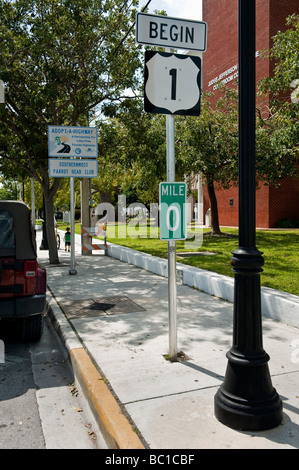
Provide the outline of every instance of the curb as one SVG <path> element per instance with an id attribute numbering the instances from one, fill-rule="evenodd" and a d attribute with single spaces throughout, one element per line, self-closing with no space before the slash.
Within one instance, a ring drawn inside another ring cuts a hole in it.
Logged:
<path id="1" fill-rule="evenodd" d="M 182 284 L 195 288 L 209 294 L 234 303 L 234 278 L 222 275 L 190 266 L 177 262 L 177 277 L 181 279 Z M 261 302 L 262 314 L 277 321 L 299 328 L 299 297 L 295 295 L 261 286 Z M 163 259 L 140 251 L 107 242 L 107 247 L 106 254 L 111 257 L 134 265 L 164 277 L 168 277 L 168 263 L 167 259 Z"/>
<path id="2" fill-rule="evenodd" d="M 79 382 L 83 392 L 89 403 L 91 410 L 95 417 L 109 449 L 144 449 L 144 447 L 125 416 L 122 412 L 118 404 L 106 384 L 103 378 L 98 372 L 85 350 L 82 348 L 71 350 L 70 355 L 74 373 Z"/>
<path id="3" fill-rule="evenodd" d="M 48 290 L 47 294 L 49 307 L 48 314 L 56 331 L 64 346 L 66 355 L 70 361 L 75 378 L 78 382 L 87 401 L 107 445 L 108 449 L 145 449 L 145 448 L 129 421 L 123 413 L 117 401 L 111 392 L 86 351 L 83 347 L 75 332 L 66 318 L 53 296 L 52 292 Z"/>
<path id="4" fill-rule="evenodd" d="M 141 439 L 134 430 L 131 423 L 122 410 L 116 398 L 106 383 L 105 378 L 100 373 L 94 364 L 92 359 L 83 346 L 76 333 L 60 308 L 52 293 L 48 287 L 47 295 L 49 307 L 48 314 L 58 335 L 62 342 L 67 356 L 72 366 L 75 379 L 79 384 L 109 449 L 145 449 Z M 181 263 L 177 263 L 177 271 L 182 283 L 229 301 L 233 303 L 234 279 L 197 268 L 189 267 Z M 299 300 L 297 296 L 267 288 L 262 288 L 262 306 L 264 315 L 299 328 Z M 168 261 L 163 259 L 127 248 L 108 243 L 106 255 L 137 266 L 164 277 L 168 276 Z"/>

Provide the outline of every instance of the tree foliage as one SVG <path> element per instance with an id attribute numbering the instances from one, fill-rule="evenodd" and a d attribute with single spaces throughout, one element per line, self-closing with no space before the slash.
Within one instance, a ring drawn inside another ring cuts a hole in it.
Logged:
<path id="1" fill-rule="evenodd" d="M 270 94 L 270 106 L 267 115 L 259 113 L 259 136 L 261 140 L 259 148 L 260 156 L 258 163 L 259 174 L 266 176 L 267 181 L 273 184 L 277 184 L 287 175 L 296 176 L 296 162 L 298 162 L 299 140 L 299 102 L 298 98 L 299 70 L 299 15 L 293 14 L 287 18 L 286 22 L 288 29 L 284 32 L 278 32 L 273 38 L 273 45 L 271 49 L 265 52 L 264 56 L 273 62 L 273 74 L 259 82 L 260 92 Z"/>
<path id="2" fill-rule="evenodd" d="M 180 148 L 181 157 L 184 162 L 185 174 L 192 174 L 201 173 L 207 186 L 211 207 L 211 234 L 219 234 L 220 232 L 216 194 L 215 192 L 217 188 L 228 188 L 237 182 L 238 176 L 238 132 L 237 109 L 237 98 L 236 91 L 227 88 L 214 107 L 211 103 L 210 96 L 207 94 L 202 97 L 201 110 L 200 116 L 183 118 L 178 121 L 178 130 L 177 134 L 181 143 Z"/>
<path id="3" fill-rule="evenodd" d="M 0 0 L 0 41 L 1 45 L 0 66 L 0 78 L 5 84 L 5 106 L 0 105 L 0 170 L 5 174 L 13 176 L 18 169 L 34 177 L 42 185 L 47 216 L 47 230 L 51 262 L 57 262 L 57 252 L 55 240 L 53 218 L 53 198 L 59 186 L 59 179 L 50 179 L 48 175 L 48 160 L 47 135 L 48 125 L 88 125 L 88 113 L 91 109 L 108 101 L 117 101 L 124 95 L 127 88 L 135 89 L 138 79 L 135 72 L 139 66 L 139 51 L 132 34 L 126 36 L 134 21 L 138 1 L 110 0 L 32 0 Z"/>
<path id="4" fill-rule="evenodd" d="M 127 100 L 117 109 L 110 109 L 111 114 L 108 121 L 99 123 L 99 143 L 100 162 L 104 161 L 104 166 L 114 165 L 113 177 L 116 175 L 118 190 L 125 194 L 135 194 L 136 200 L 146 205 L 158 200 L 159 183 L 165 178 L 166 168 L 166 149 L 165 116 L 149 114 L 143 111 L 143 102 L 139 99 Z M 106 176 L 111 180 L 112 176 L 111 170 Z"/>

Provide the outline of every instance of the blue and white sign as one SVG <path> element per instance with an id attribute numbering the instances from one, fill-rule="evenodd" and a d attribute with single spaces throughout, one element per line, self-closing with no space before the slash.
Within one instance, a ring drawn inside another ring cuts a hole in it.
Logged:
<path id="1" fill-rule="evenodd" d="M 94 178 L 98 177 L 98 164 L 97 160 L 93 159 L 84 160 L 82 159 L 60 159 L 54 158 L 49 160 L 49 177 L 67 177 L 90 178 Z"/>
<path id="2" fill-rule="evenodd" d="M 48 153 L 50 157 L 60 157 L 97 158 L 98 154 L 97 128 L 93 127 L 82 127 L 60 126 L 48 126 Z"/>

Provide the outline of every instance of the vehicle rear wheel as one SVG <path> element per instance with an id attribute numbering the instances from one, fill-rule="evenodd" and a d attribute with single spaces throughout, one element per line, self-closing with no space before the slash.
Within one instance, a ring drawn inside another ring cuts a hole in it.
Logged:
<path id="1" fill-rule="evenodd" d="M 57 249 L 61 248 L 60 247 L 60 236 L 61 235 L 57 234 Z"/>
<path id="2" fill-rule="evenodd" d="M 22 331 L 21 333 L 23 342 L 24 341 L 28 341 L 32 342 L 39 341 L 43 333 L 44 323 L 44 313 L 41 313 L 36 315 L 28 317 L 22 320 Z"/>

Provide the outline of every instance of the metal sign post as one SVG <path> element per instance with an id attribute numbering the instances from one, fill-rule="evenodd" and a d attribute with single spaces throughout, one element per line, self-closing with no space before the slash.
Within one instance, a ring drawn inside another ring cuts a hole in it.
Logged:
<path id="1" fill-rule="evenodd" d="M 167 182 L 160 183 L 159 188 L 160 216 L 160 240 L 168 240 L 168 282 L 169 316 L 169 359 L 173 362 L 177 361 L 177 308 L 176 275 L 176 240 L 184 240 L 187 238 L 186 221 L 186 183 L 178 182 L 175 181 L 175 125 L 174 116 L 166 115 L 166 122 L 167 150 Z"/>
<path id="2" fill-rule="evenodd" d="M 176 274 L 176 240 L 168 240 L 168 288 L 169 310 L 169 359 L 174 362 L 177 361 L 177 297 Z M 166 115 L 166 128 L 167 150 L 167 182 L 175 182 L 175 118 L 171 115 Z"/>
<path id="3" fill-rule="evenodd" d="M 175 115 L 191 115 L 196 116 L 200 114 L 201 78 L 201 61 L 200 57 L 174 54 L 170 50 L 167 54 L 154 51 L 146 51 L 145 60 L 144 109 L 148 112 L 166 115 L 167 167 L 167 182 L 175 182 Z M 136 42 L 142 44 L 160 46 L 168 48 L 202 51 L 206 50 L 207 27 L 206 23 L 167 17 L 163 16 L 138 13 L 136 19 Z M 168 239 L 168 288 L 169 310 L 169 359 L 177 362 L 177 307 L 176 276 L 176 238 Z"/>
<path id="4" fill-rule="evenodd" d="M 75 268 L 75 227 L 74 220 L 75 216 L 74 211 L 74 177 L 70 177 L 70 208 L 71 228 L 70 226 L 71 234 L 71 255 L 69 273 L 70 275 L 74 275 L 78 273 L 77 272 Z"/>

